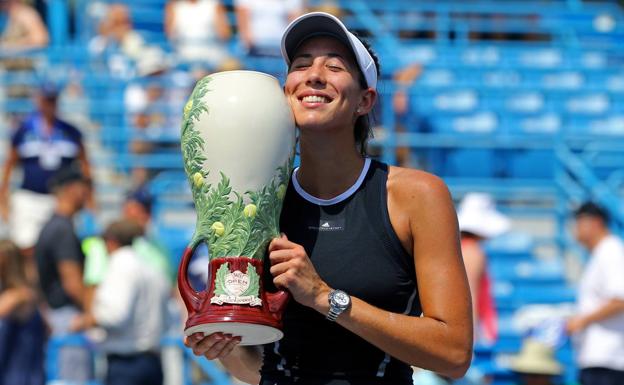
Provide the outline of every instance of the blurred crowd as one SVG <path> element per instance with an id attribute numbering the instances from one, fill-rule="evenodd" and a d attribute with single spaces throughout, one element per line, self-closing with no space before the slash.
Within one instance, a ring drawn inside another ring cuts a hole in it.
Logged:
<path id="1" fill-rule="evenodd" d="M 94 176 L 84 136 L 93 126 L 79 74 L 62 85 L 45 80 L 35 87 L 10 86 L 2 92 L 13 97 L 32 97 L 37 109 L 15 120 L 0 178 L 0 221 L 9 224 L 0 244 L 0 385 L 45 383 L 46 342 L 53 338 L 69 338 L 79 331 L 107 360 L 105 377 L 110 384 L 130 376 L 135 384 L 158 384 L 164 382 L 160 340 L 169 332 L 180 337 L 184 313 L 177 296 L 172 258 L 155 237 L 151 219 L 154 201 L 147 184 L 160 169 L 133 166 L 119 215 L 94 236 L 80 240 L 73 221 L 82 210 L 98 213 L 94 189 Z M 179 125 L 184 104 L 195 82 L 211 72 L 245 68 L 242 58 L 278 58 L 280 35 L 290 20 L 310 9 L 303 0 L 236 0 L 232 3 L 237 30 L 229 23 L 227 6 L 217 0 L 168 0 L 161 25 L 168 45 L 152 43 L 134 27 L 128 4 L 93 1 L 88 7 L 95 26 L 87 48 L 92 61 L 114 78 L 124 80 L 122 127 L 126 127 L 130 138 L 128 151 L 138 155 L 178 151 Z M 604 350 L 612 339 L 624 340 L 624 290 L 620 274 L 624 269 L 624 247 L 621 240 L 609 231 L 607 211 L 591 202 L 574 211 L 577 240 L 593 254 L 580 285 L 578 310 L 562 327 L 577 340 L 582 384 L 624 384 L 624 352 L 617 346 Z M 497 340 L 497 322 L 484 242 L 510 230 L 510 220 L 495 209 L 491 196 L 470 193 L 459 206 L 461 244 L 473 296 L 477 340 L 490 345 Z M 6 72 L 36 69 L 32 57 L 16 54 L 47 46 L 51 40 L 37 1 L 0 0 L 0 67 Z M 550 384 L 564 371 L 553 355 L 558 344 L 528 337 L 511 367 L 526 384 Z M 91 348 L 66 344 L 59 351 L 55 376 L 63 380 L 83 382 L 96 376 Z M 404 62 L 392 75 L 397 88 L 392 105 L 397 116 L 405 115 L 408 108 L 406 91 L 422 73 L 422 67 Z M 406 148 L 397 149 L 399 164 L 414 164 Z M 317 8 L 337 14 L 342 12 L 332 0 Z M 12 182 L 18 174 L 20 185 Z M 240 40 L 232 45 L 232 36 Z"/>

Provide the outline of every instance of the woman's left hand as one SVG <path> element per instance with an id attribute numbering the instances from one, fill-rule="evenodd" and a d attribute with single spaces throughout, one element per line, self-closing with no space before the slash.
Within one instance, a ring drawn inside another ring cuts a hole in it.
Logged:
<path id="1" fill-rule="evenodd" d="M 270 271 L 274 278 L 274 283 L 278 288 L 287 289 L 296 301 L 306 306 L 320 310 L 319 307 L 327 303 L 327 297 L 331 289 L 319 276 L 311 262 L 303 246 L 290 241 L 283 233 L 280 238 L 273 239 L 269 246 L 269 257 L 272 265 Z"/>

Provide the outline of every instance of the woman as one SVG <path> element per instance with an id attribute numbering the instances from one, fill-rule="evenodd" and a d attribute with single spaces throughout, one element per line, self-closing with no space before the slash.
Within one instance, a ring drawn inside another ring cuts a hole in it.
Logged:
<path id="1" fill-rule="evenodd" d="M 45 384 L 44 360 L 45 326 L 36 306 L 36 295 L 27 280 L 23 257 L 18 248 L 13 242 L 6 240 L 0 240 L 0 384 L 41 385 Z"/>
<path id="2" fill-rule="evenodd" d="M 193 335 L 185 341 L 195 354 L 219 359 L 234 376 L 253 384 L 410 384 L 412 374 L 411 365 L 427 368 L 451 377 L 461 377 L 469 365 L 472 347 L 472 321 L 469 289 L 459 247 L 457 221 L 449 193 L 441 180 L 424 172 L 387 166 L 365 157 L 364 151 L 368 130 L 368 116 L 376 102 L 377 63 L 366 47 L 335 17 L 324 13 L 309 13 L 291 22 L 282 39 L 282 52 L 289 69 L 284 89 L 300 131 L 301 167 L 295 171 L 286 195 L 281 221 L 283 236 L 272 241 L 269 247 L 270 270 L 275 286 L 289 290 L 293 298 L 284 314 L 284 339 L 264 347 L 264 353 L 238 347 L 239 338 L 218 333 L 207 336 Z"/>
<path id="3" fill-rule="evenodd" d="M 482 245 L 483 241 L 502 235 L 510 229 L 511 225 L 510 219 L 496 210 L 495 202 L 491 196 L 485 193 L 470 193 L 465 196 L 460 204 L 458 212 L 458 219 L 460 230 L 461 248 L 468 279 L 473 300 L 473 320 L 475 327 L 475 340 L 484 344 L 492 344 L 496 341 L 498 332 L 497 317 L 493 296 L 491 290 L 491 281 L 487 266 L 487 256 Z"/>
<path id="4" fill-rule="evenodd" d="M 219 68 L 228 57 L 226 43 L 231 34 L 225 6 L 218 0 L 169 0 L 165 8 L 164 23 L 164 30 L 167 37 L 175 48 L 179 60 L 183 62 L 200 62 L 210 65 L 212 69 Z"/>

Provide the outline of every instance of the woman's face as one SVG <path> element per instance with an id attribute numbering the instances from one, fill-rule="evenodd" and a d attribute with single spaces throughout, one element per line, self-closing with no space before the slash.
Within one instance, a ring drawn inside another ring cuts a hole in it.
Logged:
<path id="1" fill-rule="evenodd" d="M 337 127 L 348 127 L 352 128 L 358 116 L 368 113 L 374 102 L 374 91 L 362 89 L 358 80 L 358 69 L 350 50 L 334 38 L 322 36 L 309 39 L 299 47 L 293 57 L 285 85 L 285 93 L 293 111 L 297 126 L 304 130 L 308 129 L 325 130 Z"/>

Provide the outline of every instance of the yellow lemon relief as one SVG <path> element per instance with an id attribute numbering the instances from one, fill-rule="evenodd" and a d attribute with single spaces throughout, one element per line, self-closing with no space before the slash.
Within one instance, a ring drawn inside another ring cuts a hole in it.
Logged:
<path id="1" fill-rule="evenodd" d="M 249 204 L 245 206 L 243 212 L 246 217 L 252 218 L 256 216 L 257 210 L 257 206 L 253 204 Z"/>
<path id="2" fill-rule="evenodd" d="M 277 195 L 279 199 L 283 199 L 285 197 L 286 191 L 286 187 L 284 184 L 280 184 L 278 187 L 277 191 Z"/>
<path id="3" fill-rule="evenodd" d="M 202 186 L 204 182 L 204 178 L 202 174 L 200 172 L 196 172 L 193 176 L 193 182 L 196 188 L 197 186 L 198 188 Z"/>
<path id="4" fill-rule="evenodd" d="M 225 230 L 223 223 L 217 221 L 212 224 L 211 229 L 215 232 L 216 236 L 220 237 L 221 236 L 224 234 Z"/>
<path id="5" fill-rule="evenodd" d="M 187 115 L 191 110 L 193 106 L 193 100 L 189 99 L 187 103 L 185 104 L 183 112 L 185 117 Z"/>

